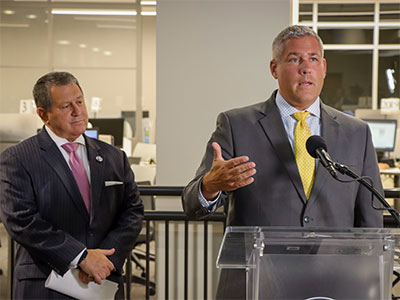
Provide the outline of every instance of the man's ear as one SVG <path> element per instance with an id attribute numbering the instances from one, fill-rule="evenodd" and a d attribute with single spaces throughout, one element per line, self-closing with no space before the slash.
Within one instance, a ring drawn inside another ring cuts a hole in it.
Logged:
<path id="1" fill-rule="evenodd" d="M 270 61 L 270 69 L 272 76 L 276 79 L 278 79 L 277 68 L 278 65 L 276 61 L 274 59 Z"/>
<path id="2" fill-rule="evenodd" d="M 44 108 L 40 107 L 39 106 L 36 110 L 36 111 L 38 115 L 44 123 L 45 124 L 47 124 L 48 120 L 48 113 Z"/>

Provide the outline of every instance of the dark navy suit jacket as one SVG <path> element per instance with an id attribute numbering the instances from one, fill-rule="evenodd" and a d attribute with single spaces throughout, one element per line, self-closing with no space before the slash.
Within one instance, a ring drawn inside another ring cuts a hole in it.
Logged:
<path id="1" fill-rule="evenodd" d="M 115 254 L 109 257 L 120 275 L 124 261 L 132 248 L 142 226 L 143 207 L 135 181 L 126 156 L 122 151 L 108 144 L 85 136 L 91 179 L 91 211 L 89 215 L 70 168 L 56 145 L 43 128 L 39 134 L 5 150 L 0 156 L 0 215 L 9 235 L 19 243 L 16 258 L 13 293 L 14 298 L 62 298 L 61 294 L 54 293 L 44 287 L 44 280 L 52 270 L 62 275 L 68 270 L 70 262 L 86 247 L 90 249 L 98 248 L 105 249 L 115 248 Z"/>

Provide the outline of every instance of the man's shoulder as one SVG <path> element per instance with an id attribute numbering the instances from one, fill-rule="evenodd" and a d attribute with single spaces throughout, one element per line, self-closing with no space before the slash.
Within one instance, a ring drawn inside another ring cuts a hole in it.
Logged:
<path id="1" fill-rule="evenodd" d="M 112 153 L 121 155 L 123 152 L 122 150 L 117 147 L 110 144 L 101 140 L 88 137 L 86 137 L 86 142 L 91 146 L 104 152 Z"/>
<path id="2" fill-rule="evenodd" d="M 359 126 L 363 127 L 368 126 L 366 122 L 351 115 L 340 111 L 336 109 L 326 105 L 323 105 L 323 109 L 325 110 L 327 114 L 334 118 L 339 124 L 344 125 Z"/>

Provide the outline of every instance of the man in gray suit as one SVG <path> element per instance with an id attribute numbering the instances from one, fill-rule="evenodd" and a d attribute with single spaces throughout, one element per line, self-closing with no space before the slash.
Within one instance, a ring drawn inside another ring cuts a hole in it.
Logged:
<path id="1" fill-rule="evenodd" d="M 53 72 L 43 76 L 36 83 L 33 92 L 38 114 L 45 124 L 39 133 L 4 151 L 0 157 L 0 216 L 9 234 L 18 244 L 14 272 L 13 299 L 69 299 L 69 297 L 45 287 L 45 281 L 52 270 L 61 275 L 73 268 L 80 268 L 79 277 L 84 284 L 93 281 L 99 284 L 107 278 L 120 284 L 115 298 L 123 299 L 123 289 L 122 270 L 125 259 L 130 252 L 141 229 L 143 214 L 143 205 L 126 155 L 116 147 L 88 137 L 84 134 L 88 121 L 88 116 L 81 87 L 74 76 L 65 72 Z M 76 161 L 80 162 L 81 177 L 76 177 Z M 77 148 L 73 153 L 65 147 L 65 143 Z M 82 189 L 82 182 L 86 184 Z"/>
<path id="2" fill-rule="evenodd" d="M 279 89 L 266 101 L 253 105 L 221 113 L 217 120 L 217 126 L 208 143 L 206 152 L 194 179 L 186 187 L 182 196 L 183 210 L 190 216 L 201 218 L 215 211 L 219 206 L 228 205 L 227 224 L 237 226 L 361 227 L 382 227 L 382 213 L 371 206 L 371 193 L 356 182 L 342 183 L 335 180 L 318 161 L 310 171 L 314 173 L 310 191 L 305 189 L 296 161 L 295 150 L 295 129 L 299 123 L 293 114 L 300 112 L 307 112 L 306 122 L 312 135 L 321 135 L 326 142 L 328 151 L 334 161 L 343 163 L 362 176 L 368 176 L 372 179 L 375 189 L 383 193 L 376 156 L 367 123 L 324 105 L 319 97 L 326 74 L 326 62 L 324 58 L 322 41 L 317 34 L 307 27 L 301 26 L 292 26 L 283 30 L 273 41 L 273 58 L 270 63 L 270 69 L 274 78 L 278 80 Z M 222 273 L 219 288 L 219 298 L 244 298 L 244 275 L 231 275 L 237 270 Z M 341 179 L 349 179 L 339 175 Z"/>

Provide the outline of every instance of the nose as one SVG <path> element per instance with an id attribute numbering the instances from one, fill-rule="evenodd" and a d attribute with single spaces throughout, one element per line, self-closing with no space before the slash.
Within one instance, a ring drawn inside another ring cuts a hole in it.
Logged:
<path id="1" fill-rule="evenodd" d="M 308 61 L 306 60 L 301 60 L 301 62 L 299 68 L 300 73 L 304 75 L 307 74 L 309 74 L 311 71 L 311 69 Z"/>
<path id="2" fill-rule="evenodd" d="M 72 113 L 74 116 L 78 116 L 80 114 L 81 110 L 79 106 L 75 103 L 72 103 Z"/>

